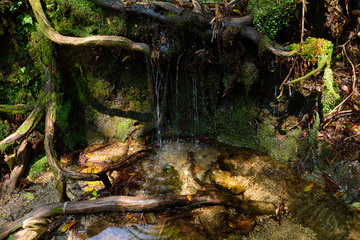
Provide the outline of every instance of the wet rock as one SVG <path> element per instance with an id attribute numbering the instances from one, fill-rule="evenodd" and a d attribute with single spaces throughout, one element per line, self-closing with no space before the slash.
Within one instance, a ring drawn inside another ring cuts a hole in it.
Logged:
<path id="1" fill-rule="evenodd" d="M 223 171 L 219 169 L 216 169 L 212 171 L 211 178 L 212 183 L 231 192 L 233 194 L 237 195 L 242 193 L 246 190 L 245 189 L 241 182 L 237 179 L 235 177 L 231 176 L 231 173 L 227 171 Z"/>
<path id="2" fill-rule="evenodd" d="M 229 216 L 229 213 L 227 209 L 223 206 L 208 206 L 210 207 L 205 207 L 197 209 L 193 211 L 193 214 L 198 216 L 195 219 L 195 223 L 205 228 L 209 232 L 217 235 L 227 227 L 227 220 Z"/>

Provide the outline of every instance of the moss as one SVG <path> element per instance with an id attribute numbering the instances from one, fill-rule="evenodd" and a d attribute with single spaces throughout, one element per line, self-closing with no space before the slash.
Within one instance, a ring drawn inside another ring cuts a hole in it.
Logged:
<path id="1" fill-rule="evenodd" d="M 324 79 L 324 83 L 322 91 L 322 96 L 321 101 L 324 115 L 328 115 L 339 102 L 340 98 L 340 97 L 338 93 L 339 91 L 337 83 L 333 80 L 333 76 L 332 71 L 328 66 L 325 70 L 323 78 Z"/>
<path id="2" fill-rule="evenodd" d="M 99 8 L 92 2 L 84 0 L 74 0 L 70 1 L 62 0 L 46 0 L 46 4 L 47 12 L 53 25 L 57 31 L 64 35 L 83 37 L 91 35 L 121 35 L 124 31 L 125 24 L 121 13 L 103 10 Z"/>
<path id="3" fill-rule="evenodd" d="M 232 111 L 231 106 L 221 108 L 217 111 L 216 116 L 216 124 L 218 139 L 220 141 L 229 144 L 244 147 L 248 147 L 252 148 L 256 146 L 255 140 L 257 132 L 256 119 L 260 111 L 253 100 L 249 98 L 242 96 L 238 96 L 234 101 L 234 108 Z"/>
<path id="4" fill-rule="evenodd" d="M 277 32 L 288 25 L 292 17 L 294 17 L 295 13 L 299 6 L 300 0 L 284 0 L 280 1 L 268 0 L 250 0 L 248 4 L 248 9 L 252 17 L 256 28 L 260 31 L 264 33 L 268 36 L 273 39 L 276 37 Z"/>
<path id="5" fill-rule="evenodd" d="M 245 61 L 241 67 L 242 77 L 241 75 L 240 81 L 244 86 L 246 95 L 247 93 L 248 95 L 252 86 L 258 79 L 258 70 L 255 64 L 251 62 Z"/>
<path id="6" fill-rule="evenodd" d="M 165 181 L 161 183 L 165 185 L 163 186 L 169 186 L 171 187 L 167 190 L 172 193 L 176 193 L 180 191 L 181 189 L 183 184 L 179 177 L 179 173 L 177 172 L 173 166 L 171 166 L 165 165 L 163 169 L 163 174 L 165 177 Z"/>
<path id="7" fill-rule="evenodd" d="M 43 156 L 43 157 L 35 159 L 29 164 L 29 168 L 27 174 L 29 176 L 34 177 L 32 178 L 36 177 L 49 168 L 49 165 L 46 156 Z"/>
<path id="8" fill-rule="evenodd" d="M 114 117 L 112 119 L 112 124 L 116 129 L 115 137 L 121 141 L 125 141 L 130 134 L 135 130 L 134 125 L 134 121 L 128 118 Z"/>
<path id="9" fill-rule="evenodd" d="M 256 139 L 257 137 L 258 150 L 259 150 L 268 154 L 275 159 L 285 161 L 289 161 L 293 160 L 297 158 L 297 154 L 305 149 L 306 142 L 301 140 L 298 138 L 300 131 L 299 129 L 295 129 L 290 131 L 284 136 L 277 136 L 276 130 L 271 121 L 270 118 L 266 118 L 261 124 Z"/>

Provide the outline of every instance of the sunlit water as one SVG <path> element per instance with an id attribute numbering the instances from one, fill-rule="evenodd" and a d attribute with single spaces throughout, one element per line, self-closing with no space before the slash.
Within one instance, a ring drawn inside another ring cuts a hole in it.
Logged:
<path id="1" fill-rule="evenodd" d="M 144 183 L 141 188 L 135 194 L 139 196 L 153 196 L 173 194 L 191 195 L 196 193 L 202 186 L 194 177 L 201 181 L 210 183 L 208 176 L 211 169 L 220 167 L 225 171 L 229 171 L 233 177 L 242 182 L 246 189 L 243 198 L 248 199 L 272 202 L 277 205 L 285 182 L 286 186 L 284 201 L 288 211 L 281 225 L 266 218 L 260 217 L 253 223 L 257 225 L 251 235 L 244 235 L 237 226 L 229 227 L 244 216 L 241 211 L 231 210 L 223 224 L 223 231 L 211 233 L 211 226 L 207 229 L 194 213 L 186 209 L 176 210 L 193 216 L 183 221 L 156 222 L 152 224 L 136 224 L 132 223 L 121 227 L 115 227 L 111 225 L 107 228 L 104 224 L 99 228 L 98 235 L 93 236 L 89 239 L 203 239 L 207 239 L 209 234 L 215 238 L 220 236 L 224 239 L 287 239 L 282 237 L 287 235 L 289 239 L 356 239 L 347 236 L 359 233 L 359 225 L 354 224 L 353 214 L 346 205 L 323 190 L 320 182 L 311 191 L 307 192 L 302 191 L 310 182 L 296 175 L 292 167 L 246 149 L 228 149 L 192 141 L 177 140 L 177 141 L 164 141 L 155 154 L 140 162 Z"/>

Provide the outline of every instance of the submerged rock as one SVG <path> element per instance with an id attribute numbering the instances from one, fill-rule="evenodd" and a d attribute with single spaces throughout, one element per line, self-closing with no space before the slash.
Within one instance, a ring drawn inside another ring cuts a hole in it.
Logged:
<path id="1" fill-rule="evenodd" d="M 195 223 L 201 226 L 206 228 L 206 230 L 213 234 L 217 235 L 223 230 L 227 227 L 227 220 L 229 216 L 229 213 L 227 209 L 223 206 L 211 206 L 207 207 L 199 208 L 195 210 L 193 210 L 193 215 L 198 215 L 195 219 Z"/>
<path id="2" fill-rule="evenodd" d="M 216 169 L 212 171 L 211 178 L 212 183 L 216 185 L 217 186 L 219 186 L 228 190 L 233 194 L 237 195 L 242 193 L 245 192 L 246 189 L 245 188 L 240 181 L 235 178 L 236 177 L 231 176 L 231 173 L 227 171 L 223 171 L 219 169 Z"/>

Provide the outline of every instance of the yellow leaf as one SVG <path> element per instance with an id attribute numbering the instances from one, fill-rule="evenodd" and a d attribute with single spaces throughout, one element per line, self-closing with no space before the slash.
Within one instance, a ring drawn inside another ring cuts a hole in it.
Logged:
<path id="1" fill-rule="evenodd" d="M 92 154 L 90 153 L 86 153 L 87 158 L 88 157 L 92 156 Z"/>
<path id="2" fill-rule="evenodd" d="M 92 187 L 86 187 L 82 189 L 84 190 L 82 191 L 87 192 L 91 192 L 95 189 Z"/>
<path id="3" fill-rule="evenodd" d="M 110 26 L 111 24 L 111 23 L 110 19 L 106 17 L 105 19 Z"/>
<path id="4" fill-rule="evenodd" d="M 132 176 L 136 174 L 134 173 L 128 173 L 128 175 Z"/>
<path id="5" fill-rule="evenodd" d="M 75 220 L 71 221 L 68 225 L 68 229 L 69 229 L 75 224 L 79 221 L 78 220 Z"/>
<path id="6" fill-rule="evenodd" d="M 64 223 L 60 231 L 62 233 L 66 232 L 68 229 L 68 224 L 66 223 Z"/>
<path id="7" fill-rule="evenodd" d="M 86 173 L 91 173 L 92 171 L 92 167 L 88 167 L 86 170 Z"/>
<path id="8" fill-rule="evenodd" d="M 98 167 L 96 165 L 93 169 L 93 173 L 98 173 Z"/>
<path id="9" fill-rule="evenodd" d="M 333 196 L 337 198 L 342 196 L 344 194 L 341 192 L 336 192 Z"/>
<path id="10" fill-rule="evenodd" d="M 192 198 L 191 200 L 191 195 L 188 194 L 187 197 L 190 202 L 191 202 Z"/>
<path id="11" fill-rule="evenodd" d="M 233 9 L 233 12 L 237 14 L 241 15 L 241 12 L 237 9 Z"/>
<path id="12" fill-rule="evenodd" d="M 87 181 L 86 183 L 91 186 L 92 185 L 99 185 L 100 183 L 100 181 Z"/>
<path id="13" fill-rule="evenodd" d="M 234 223 L 228 222 L 228 224 L 232 229 L 233 227 L 233 229 L 237 227 L 233 224 Z"/>
<path id="14" fill-rule="evenodd" d="M 304 192 L 308 192 L 308 191 L 312 190 L 313 186 L 314 188 L 314 183 L 309 184 L 311 185 L 306 186 L 303 190 Z"/>
<path id="15" fill-rule="evenodd" d="M 101 157 L 100 159 L 101 161 L 105 160 L 105 157 Z"/>
<path id="16" fill-rule="evenodd" d="M 126 197 L 129 193 L 130 192 L 129 189 L 125 189 L 124 192 L 124 194 Z"/>

